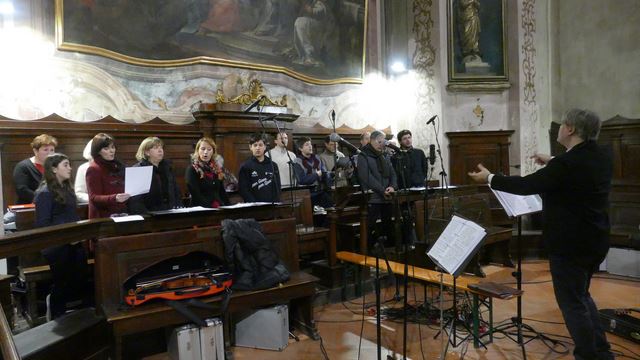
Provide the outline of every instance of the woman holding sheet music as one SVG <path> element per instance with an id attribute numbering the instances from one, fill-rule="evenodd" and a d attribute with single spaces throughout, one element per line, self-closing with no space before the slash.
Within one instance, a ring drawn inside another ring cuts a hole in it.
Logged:
<path id="1" fill-rule="evenodd" d="M 88 218 L 91 219 L 95 218 L 108 217 L 114 214 L 127 213 L 127 201 L 131 195 L 124 193 L 125 181 L 125 167 L 123 163 L 116 159 L 115 155 L 116 151 L 115 141 L 113 137 L 108 134 L 103 133 L 99 133 L 92 138 L 91 154 L 93 159 L 87 169 L 86 176 L 87 191 L 89 195 Z"/>
<path id="2" fill-rule="evenodd" d="M 589 292 L 591 277 L 605 257 L 609 248 L 609 236 L 608 199 L 613 171 L 612 154 L 599 146 L 596 142 L 601 126 L 600 118 L 591 111 L 574 109 L 564 115 L 556 140 L 568 150 L 557 157 L 537 154 L 533 156 L 537 163 L 547 166 L 525 177 L 493 175 L 479 163 L 477 172 L 468 173 L 475 182 L 489 183 L 493 189 L 523 195 L 540 194 L 543 200 L 543 212 L 544 216 L 543 237 L 548 254 L 555 296 L 570 334 L 575 344 L 574 356 L 578 359 L 614 359 L 599 320 L 597 308 Z"/>
<path id="3" fill-rule="evenodd" d="M 148 193 L 134 196 L 129 200 L 129 212 L 132 214 L 142 214 L 152 211 L 166 210 L 181 207 L 183 206 L 180 190 L 175 178 L 170 161 L 164 159 L 164 143 L 157 137 L 147 137 L 141 143 L 136 154 L 136 159 L 139 161 L 133 167 L 153 166 L 150 189 Z"/>

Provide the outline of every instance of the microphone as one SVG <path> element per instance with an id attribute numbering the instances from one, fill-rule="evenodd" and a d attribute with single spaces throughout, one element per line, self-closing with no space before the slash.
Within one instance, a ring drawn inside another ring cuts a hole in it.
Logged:
<path id="1" fill-rule="evenodd" d="M 344 139 L 339 135 L 336 133 L 331 133 L 330 136 L 330 140 L 334 142 L 336 142 L 346 147 L 353 153 L 359 154 L 362 151 L 356 147 L 352 144 Z"/>
<path id="2" fill-rule="evenodd" d="M 426 122 L 426 125 L 428 125 L 434 122 L 437 117 L 437 114 L 433 116 Z"/>
<path id="3" fill-rule="evenodd" d="M 389 141 L 387 140 L 384 141 L 384 146 L 388 147 L 397 152 L 400 152 L 400 148 Z"/>
<path id="4" fill-rule="evenodd" d="M 335 110 L 331 110 L 330 115 L 331 119 L 333 124 L 335 125 L 336 114 Z"/>
<path id="5" fill-rule="evenodd" d="M 433 144 L 429 145 L 429 162 L 432 167 L 435 163 L 436 159 L 435 149 L 435 146 L 436 145 Z"/>
<path id="6" fill-rule="evenodd" d="M 251 111 L 251 110 L 257 106 L 261 105 L 261 103 L 266 97 L 265 95 L 261 95 L 251 104 L 242 112 L 247 113 Z"/>

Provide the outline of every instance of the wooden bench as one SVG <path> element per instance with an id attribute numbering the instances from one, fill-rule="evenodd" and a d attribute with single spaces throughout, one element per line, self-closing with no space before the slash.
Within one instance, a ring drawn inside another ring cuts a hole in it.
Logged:
<path id="1" fill-rule="evenodd" d="M 18 268 L 19 272 L 18 277 L 26 284 L 26 309 L 24 309 L 26 319 L 30 326 L 34 326 L 44 323 L 46 320 L 45 315 L 38 312 L 38 299 L 44 299 L 45 295 L 38 293 L 38 284 L 47 283 L 51 281 L 51 271 L 49 265 L 38 265 L 40 266 L 22 267 Z M 89 274 L 93 272 L 94 259 L 88 259 L 87 263 L 89 267 Z"/>
<path id="2" fill-rule="evenodd" d="M 107 324 L 103 316 L 96 316 L 94 308 L 86 308 L 63 315 L 54 320 L 22 332 L 13 337 L 17 350 L 21 358 L 33 360 L 40 359 L 79 359 L 92 358 L 99 353 L 103 353 L 106 359 L 106 351 L 108 346 L 107 335 Z"/>
<path id="3" fill-rule="evenodd" d="M 313 253 L 324 252 L 325 256 L 327 255 L 329 232 L 331 231 L 327 228 L 314 226 L 314 213 L 309 189 L 305 188 L 301 189 L 282 190 L 281 194 L 281 202 L 292 205 L 292 214 L 296 220 L 296 233 L 298 241 L 298 245 L 299 255 L 304 255 Z"/>
<path id="4" fill-rule="evenodd" d="M 223 257 L 223 243 L 220 226 L 206 227 L 146 234 L 122 236 L 99 239 L 96 248 L 96 267 L 95 271 L 96 291 L 96 305 L 109 324 L 113 335 L 112 347 L 116 358 L 122 358 L 123 337 L 143 331 L 181 324 L 188 321 L 170 307 L 160 302 L 144 304 L 133 308 L 123 304 L 123 294 L 122 285 L 127 278 L 149 265 L 161 260 L 193 251 L 206 251 Z M 261 222 L 262 230 L 272 242 L 272 245 L 292 275 L 289 281 L 276 287 L 258 291 L 239 291 L 232 294 L 227 313 L 224 315 L 226 346 L 231 344 L 229 325 L 235 312 L 271 305 L 290 302 L 292 324 L 309 334 L 312 338 L 318 338 L 313 318 L 312 300 L 315 295 L 316 277 L 299 271 L 298 262 L 298 252 L 294 218 Z M 202 317 L 209 317 L 220 315 L 219 311 L 193 310 Z M 221 297 L 202 298 L 205 303 L 220 304 Z"/>

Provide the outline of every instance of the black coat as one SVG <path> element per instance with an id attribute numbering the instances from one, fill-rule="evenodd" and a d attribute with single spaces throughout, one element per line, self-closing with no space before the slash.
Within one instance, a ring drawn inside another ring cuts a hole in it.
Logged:
<path id="1" fill-rule="evenodd" d="M 273 248 L 269 239 L 263 233 L 260 225 L 255 219 L 240 219 L 236 220 L 224 219 L 222 223 L 223 237 L 226 261 L 229 265 L 234 276 L 233 289 L 242 290 L 255 290 L 268 288 L 287 281 L 291 275 Z"/>
<path id="2" fill-rule="evenodd" d="M 197 170 L 190 164 L 185 171 L 185 180 L 189 192 L 191 196 L 191 206 L 212 207 L 213 202 L 216 201 L 221 205 L 229 205 L 229 200 L 225 189 L 223 180 L 219 180 L 215 174 L 210 178 L 206 176 L 201 177 Z"/>
<path id="3" fill-rule="evenodd" d="M 15 188 L 17 195 L 17 199 L 15 204 L 29 204 L 33 202 L 36 189 L 37 189 L 42 179 L 42 175 L 40 172 L 29 158 L 25 159 L 16 164 L 13 173 L 13 179 Z"/>
<path id="4" fill-rule="evenodd" d="M 394 154 L 391 160 L 398 177 L 398 183 L 401 188 L 418 187 L 425 186 L 425 179 L 427 175 L 427 159 L 423 151 L 417 148 L 411 148 L 411 149 Z"/>
<path id="5" fill-rule="evenodd" d="M 370 203 L 381 203 L 385 202 L 384 193 L 387 187 L 392 187 L 397 190 L 397 181 L 396 174 L 390 161 L 382 154 L 375 152 L 371 145 L 367 144 L 358 156 L 357 163 L 357 168 L 358 180 L 364 190 L 371 190 L 374 192 L 370 198 Z"/>
<path id="6" fill-rule="evenodd" d="M 543 200 L 543 236 L 548 253 L 552 255 L 559 255 L 590 263 L 596 263 L 603 259 L 609 248 L 609 234 L 610 226 L 608 213 L 613 167 L 611 152 L 607 149 L 602 148 L 591 140 L 577 145 L 569 151 L 552 159 L 545 167 L 532 174 L 523 177 L 515 176 L 494 176 L 490 185 L 494 189 L 522 195 L 540 194 Z"/>
<path id="7" fill-rule="evenodd" d="M 153 166 L 153 171 L 151 184 L 149 193 L 133 196 L 129 201 L 129 212 L 132 214 L 143 214 L 152 211 L 166 210 L 182 206 L 182 196 L 170 163 L 168 160 L 162 160 L 157 167 L 146 160 L 143 160 L 133 166 Z"/>

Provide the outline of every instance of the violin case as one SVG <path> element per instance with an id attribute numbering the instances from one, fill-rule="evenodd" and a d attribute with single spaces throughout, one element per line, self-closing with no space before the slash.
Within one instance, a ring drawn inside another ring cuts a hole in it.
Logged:
<path id="1" fill-rule="evenodd" d="M 153 299 L 174 300 L 181 300 L 214 295 L 221 293 L 232 286 L 232 276 L 228 271 L 222 259 L 212 254 L 202 251 L 194 251 L 181 256 L 174 257 L 160 261 L 145 268 L 127 279 L 123 285 L 124 302 L 131 306 L 137 306 Z"/>

